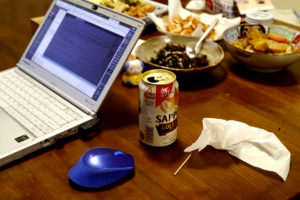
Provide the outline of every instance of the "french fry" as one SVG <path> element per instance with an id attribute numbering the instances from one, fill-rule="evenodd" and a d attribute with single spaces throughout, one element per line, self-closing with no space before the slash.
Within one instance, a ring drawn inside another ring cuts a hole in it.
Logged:
<path id="1" fill-rule="evenodd" d="M 195 30 L 198 26 L 199 25 L 200 25 L 204 28 L 202 28 L 203 32 L 208 28 L 208 25 L 207 25 L 202 22 L 201 22 L 199 18 L 191 15 L 186 18 L 187 19 L 182 19 L 182 18 L 179 14 L 172 19 L 166 27 L 167 31 L 178 34 L 187 35 L 192 35 Z M 208 37 L 212 39 L 213 39 L 215 34 L 214 30 L 213 30 Z"/>

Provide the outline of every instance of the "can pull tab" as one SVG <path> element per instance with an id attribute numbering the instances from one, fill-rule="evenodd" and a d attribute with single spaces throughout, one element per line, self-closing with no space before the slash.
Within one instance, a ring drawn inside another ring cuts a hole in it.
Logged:
<path id="1" fill-rule="evenodd" d="M 150 77 L 146 79 L 148 80 L 148 81 L 152 83 L 156 83 L 160 81 L 156 80 L 155 81 L 155 77 Z"/>

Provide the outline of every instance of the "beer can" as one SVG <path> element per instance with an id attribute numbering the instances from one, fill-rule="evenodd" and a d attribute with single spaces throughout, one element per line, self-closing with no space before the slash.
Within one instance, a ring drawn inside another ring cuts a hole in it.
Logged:
<path id="1" fill-rule="evenodd" d="M 157 147 L 161 147 L 169 145 L 176 141 L 177 135 L 177 120 L 178 100 L 179 86 L 174 73 L 170 71 L 159 69 L 154 70 L 150 70 L 143 73 L 142 78 L 139 85 L 139 127 L 140 141 L 148 145 Z"/>

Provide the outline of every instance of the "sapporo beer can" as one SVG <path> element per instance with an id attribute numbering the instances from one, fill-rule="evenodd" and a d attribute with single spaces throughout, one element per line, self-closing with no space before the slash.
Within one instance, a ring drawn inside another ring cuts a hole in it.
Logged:
<path id="1" fill-rule="evenodd" d="M 148 145 L 157 147 L 161 147 L 169 145 L 176 141 L 177 135 L 177 120 L 178 100 L 179 86 L 174 73 L 166 70 L 157 69 L 155 70 L 150 70 L 143 73 L 142 78 L 139 85 L 139 125 L 140 141 Z"/>

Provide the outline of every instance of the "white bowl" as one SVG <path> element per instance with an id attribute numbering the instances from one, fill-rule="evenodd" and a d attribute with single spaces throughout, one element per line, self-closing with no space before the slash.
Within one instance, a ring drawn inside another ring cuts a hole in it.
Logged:
<path id="1" fill-rule="evenodd" d="M 280 71 L 299 60 L 300 58 L 300 52 L 296 53 L 277 55 L 279 54 L 272 54 L 256 52 L 252 52 L 241 49 L 234 46 L 229 43 L 232 41 L 236 41 L 241 34 L 242 28 L 244 26 L 244 30 L 246 30 L 245 27 L 259 26 L 262 29 L 267 33 L 274 30 L 279 31 L 287 36 L 290 41 L 293 41 L 297 36 L 300 37 L 299 33 L 297 31 L 290 29 L 286 27 L 273 25 L 266 26 L 250 24 L 244 24 L 244 25 L 240 25 L 227 29 L 224 33 L 223 38 L 225 42 L 227 48 L 231 55 L 242 63 L 243 63 L 243 66 L 255 71 L 264 72 L 275 72 Z"/>

